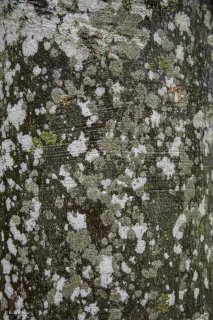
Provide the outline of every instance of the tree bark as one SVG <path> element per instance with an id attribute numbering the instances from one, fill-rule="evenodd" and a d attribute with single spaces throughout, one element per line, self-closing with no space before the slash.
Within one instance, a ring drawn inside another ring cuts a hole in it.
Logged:
<path id="1" fill-rule="evenodd" d="M 1 213 L 1 319 L 85 319 L 116 320 L 213 319 L 213 258 L 212 254 L 213 196 L 213 165 L 212 161 L 213 121 L 212 101 L 213 49 L 212 8 L 210 1 L 152 0 L 82 0 L 12 1 L 2 0 L 0 6 L 0 89 L 1 147 L 0 171 Z"/>

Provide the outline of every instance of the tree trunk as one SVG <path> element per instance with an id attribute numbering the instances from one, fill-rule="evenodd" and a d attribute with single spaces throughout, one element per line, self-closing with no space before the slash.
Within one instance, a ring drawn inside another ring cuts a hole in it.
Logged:
<path id="1" fill-rule="evenodd" d="M 0 6 L 0 87 L 1 149 L 0 167 L 1 217 L 1 312 L 2 319 L 31 319 L 116 320 L 213 319 L 213 258 L 212 254 L 213 196 L 213 113 L 212 104 L 213 46 L 212 9 L 210 1 L 192 0 L 80 0 L 14 1 L 2 0 Z"/>

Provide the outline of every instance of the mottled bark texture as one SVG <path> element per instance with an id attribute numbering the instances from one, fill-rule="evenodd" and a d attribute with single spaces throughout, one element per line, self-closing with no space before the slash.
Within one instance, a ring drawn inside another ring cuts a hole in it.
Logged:
<path id="1" fill-rule="evenodd" d="M 211 1 L 191 0 L 184 1 L 174 0 L 82 0 L 10 1 L 2 0 L 0 6 L 0 89 L 1 147 L 0 169 L 1 213 L 1 284 L 0 288 L 1 308 L 1 319 L 99 320 L 213 319 L 212 281 L 213 169 L 212 159 L 213 133 L 212 83 L 213 67 L 213 35 Z"/>

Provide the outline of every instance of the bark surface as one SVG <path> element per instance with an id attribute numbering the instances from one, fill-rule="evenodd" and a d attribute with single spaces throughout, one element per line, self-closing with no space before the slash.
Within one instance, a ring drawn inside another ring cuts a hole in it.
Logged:
<path id="1" fill-rule="evenodd" d="M 213 320 L 213 258 L 212 254 L 213 196 L 213 108 L 213 41 L 212 10 L 211 1 L 149 0 L 78 0 L 12 1 L 2 0 L 0 6 L 0 145 L 1 241 L 0 258 L 1 276 L 0 281 L 1 319 L 89 320 L 155 320 L 180 319 Z"/>

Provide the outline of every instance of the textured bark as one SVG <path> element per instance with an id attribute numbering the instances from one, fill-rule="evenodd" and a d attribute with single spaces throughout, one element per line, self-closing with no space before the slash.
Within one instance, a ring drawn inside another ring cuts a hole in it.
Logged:
<path id="1" fill-rule="evenodd" d="M 213 319 L 212 263 L 213 185 L 212 143 L 213 139 L 212 79 L 213 71 L 213 50 L 212 9 L 210 1 L 150 0 L 83 0 L 5 1 L 0 3 L 0 89 L 1 147 L 0 170 L 1 214 L 1 290 L 1 319 L 98 319 L 103 320 L 174 319 Z"/>

